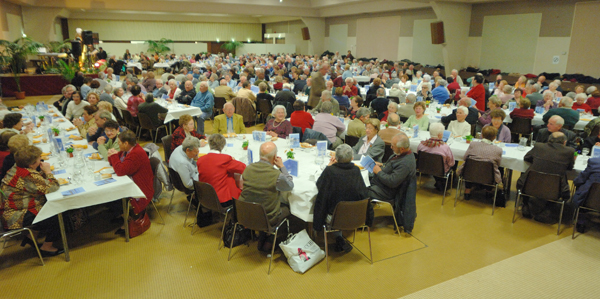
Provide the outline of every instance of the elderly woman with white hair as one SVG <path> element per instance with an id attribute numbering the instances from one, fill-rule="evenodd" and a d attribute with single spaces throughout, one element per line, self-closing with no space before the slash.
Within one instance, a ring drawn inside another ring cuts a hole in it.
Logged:
<path id="1" fill-rule="evenodd" d="M 428 82 L 423 82 L 419 91 L 417 91 L 417 101 L 431 101 L 433 98 L 433 96 L 431 92 L 431 84 Z"/>
<path id="2" fill-rule="evenodd" d="M 562 96 L 562 93 L 556 89 L 560 86 L 560 81 L 557 82 L 556 80 L 554 81 L 548 85 L 548 91 L 552 92 L 554 99 L 563 97 Z"/>
<path id="3" fill-rule="evenodd" d="M 431 91 L 431 82 L 432 80 L 430 75 L 426 74 L 423 77 L 422 81 L 418 84 L 417 88 L 417 92 L 419 92 L 422 88 L 424 84 L 429 84 L 430 88 L 429 91 Z"/>
<path id="4" fill-rule="evenodd" d="M 397 113 L 398 109 L 398 104 L 394 102 L 390 101 L 389 102 L 387 108 L 388 108 L 387 111 L 384 111 L 383 114 L 381 121 L 384 125 L 387 121 L 387 119 L 391 112 L 392 113 Z"/>
<path id="5" fill-rule="evenodd" d="M 544 107 L 544 110 L 547 111 L 551 109 L 557 108 L 557 103 L 554 102 L 555 93 L 549 90 L 545 90 L 543 94 L 543 100 L 536 103 L 536 108 L 540 107 Z"/>
<path id="6" fill-rule="evenodd" d="M 423 75 L 422 70 L 421 72 L 420 70 L 416 72 L 415 77 L 414 75 L 412 79 L 412 83 L 413 85 L 417 85 L 419 84 L 419 80 L 423 81 L 422 73 Z"/>
<path id="7" fill-rule="evenodd" d="M 578 93 L 577 95 L 576 93 L 575 100 L 576 102 L 573 104 L 572 109 L 575 110 L 583 109 L 585 113 L 587 113 L 591 114 L 593 112 L 592 111 L 591 107 L 587 104 L 585 103 L 587 99 L 587 95 L 583 93 Z"/>
<path id="8" fill-rule="evenodd" d="M 471 134 L 471 126 L 467 121 L 466 123 L 466 118 L 468 114 L 468 107 L 461 106 L 456 109 L 456 120 L 451 121 L 448 127 L 448 131 L 450 131 L 453 137 L 462 137 L 467 136 Z"/>
<path id="9" fill-rule="evenodd" d="M 280 105 L 276 105 L 273 109 L 272 114 L 275 118 L 270 119 L 265 126 L 263 130 L 267 132 L 267 135 L 274 137 L 286 138 L 292 131 L 292 127 L 291 122 L 285 119 L 287 114 L 285 106 Z"/>
<path id="10" fill-rule="evenodd" d="M 171 100 L 175 99 L 177 95 L 176 93 L 178 89 L 178 84 L 176 80 L 174 79 L 170 79 L 168 82 L 169 91 L 167 95 L 168 95 L 168 99 Z"/>
<path id="11" fill-rule="evenodd" d="M 455 165 L 455 160 L 452 152 L 450 148 L 443 140 L 443 136 L 445 129 L 443 123 L 432 123 L 429 129 L 431 138 L 424 141 L 421 141 L 417 148 L 417 153 L 422 152 L 439 155 L 443 157 L 444 167 L 444 171 L 447 172 Z M 434 177 L 436 182 L 435 185 L 436 189 L 443 192 L 445 185 L 445 180 L 440 177 Z"/>

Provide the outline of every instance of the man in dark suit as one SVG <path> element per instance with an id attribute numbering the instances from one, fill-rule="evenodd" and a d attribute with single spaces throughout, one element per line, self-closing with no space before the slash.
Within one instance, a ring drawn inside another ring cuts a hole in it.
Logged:
<path id="1" fill-rule="evenodd" d="M 468 115 L 467 115 L 466 120 L 470 125 L 476 124 L 479 117 L 479 112 L 476 108 L 472 107 L 470 107 L 471 103 L 470 99 L 465 97 L 461 99 L 458 103 L 459 106 L 467 107 L 469 111 Z M 451 114 L 447 116 L 443 116 L 441 119 L 442 123 L 447 126 L 450 122 L 457 119 L 456 116 L 456 110 L 455 108 Z"/>
<path id="2" fill-rule="evenodd" d="M 383 118 L 383 114 L 386 110 L 387 112 L 387 107 L 389 103 L 389 101 L 386 97 L 385 93 L 386 93 L 384 88 L 379 88 L 376 93 L 378 97 L 374 99 L 371 103 L 371 110 L 373 110 L 377 115 L 379 119 Z"/>
<path id="3" fill-rule="evenodd" d="M 571 147 L 576 148 L 575 140 L 576 134 L 569 130 L 563 128 L 564 123 L 564 119 L 558 115 L 553 115 L 548 121 L 547 127 L 539 130 L 536 138 L 536 142 L 540 143 L 544 143 L 549 142 L 550 135 L 555 132 L 559 132 L 563 133 L 566 137 L 567 142 L 566 145 Z"/>
<path id="4" fill-rule="evenodd" d="M 104 51 L 102 47 L 99 47 L 98 53 L 96 55 L 98 60 L 105 59 L 107 58 L 107 54 L 106 51 Z"/>
<path id="5" fill-rule="evenodd" d="M 570 197 L 570 188 L 567 179 L 566 172 L 573 169 L 574 165 L 574 149 L 567 146 L 567 137 L 561 132 L 553 132 L 550 136 L 547 143 L 538 143 L 524 156 L 524 160 L 532 165 L 522 174 L 517 183 L 517 188 L 522 189 L 530 171 L 536 171 L 545 173 L 554 174 L 561 176 L 561 195 L 563 200 L 568 200 Z M 557 205 L 548 201 L 536 200 L 524 197 L 523 200 L 523 207 L 522 212 L 524 217 L 529 218 L 533 218 L 537 221 L 545 223 L 557 223 L 559 210 Z"/>

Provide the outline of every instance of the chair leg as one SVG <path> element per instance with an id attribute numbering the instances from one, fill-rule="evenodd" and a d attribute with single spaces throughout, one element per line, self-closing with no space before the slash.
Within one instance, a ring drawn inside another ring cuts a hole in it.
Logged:
<path id="1" fill-rule="evenodd" d="M 513 214 L 513 218 L 512 223 L 514 224 L 516 220 L 515 218 L 516 214 L 517 211 L 519 206 L 521 197 L 521 193 L 519 189 L 517 192 L 517 197 L 515 205 L 515 208 Z"/>
<path id="2" fill-rule="evenodd" d="M 184 218 L 184 222 L 183 227 L 185 228 L 188 215 L 191 208 L 192 200 L 193 196 L 194 198 L 194 193 L 192 193 L 192 197 L 191 195 L 189 203 L 188 205 L 188 208 L 185 219 Z M 200 206 L 199 203 L 198 206 Z"/>
<path id="3" fill-rule="evenodd" d="M 152 200 L 151 203 L 153 207 L 161 219 L 162 221 L 162 225 L 165 225 L 166 223 L 163 217 L 157 208 L 154 202 Z"/>
<path id="4" fill-rule="evenodd" d="M 326 257 L 326 266 L 327 272 L 329 272 L 329 268 L 328 253 L 328 247 L 327 232 L 326 227 L 327 226 L 323 225 L 324 230 L 324 242 Z"/>
<path id="5" fill-rule="evenodd" d="M 575 233 L 578 220 L 579 213 L 580 211 L 580 207 L 578 207 L 575 215 L 575 218 L 573 226 L 572 239 L 576 238 L 575 237 Z"/>
<path id="6" fill-rule="evenodd" d="M 418 187 L 420 188 L 422 184 L 422 174 L 420 171 L 419 174 Z"/>
<path id="7" fill-rule="evenodd" d="M 269 261 L 268 276 L 270 273 L 270 271 L 273 258 L 275 246 L 276 246 L 276 242 L 279 228 L 281 227 L 279 226 L 278 226 L 275 231 L 274 241 L 273 241 L 271 253 L 270 262 Z"/>
<path id="8" fill-rule="evenodd" d="M 371 265 L 373 264 L 372 251 L 371 241 L 370 232 L 370 227 L 367 226 L 368 235 L 369 241 L 370 257 L 370 261 Z"/>
<path id="9" fill-rule="evenodd" d="M 563 214 L 565 202 L 563 201 L 562 201 L 560 214 L 559 217 L 558 227 L 557 231 L 557 235 L 560 235 L 560 229 L 562 221 Z"/>
<path id="10" fill-rule="evenodd" d="M 201 210 L 201 206 L 199 203 L 197 208 L 196 215 L 196 220 L 192 222 L 192 227 L 191 234 L 192 236 L 194 232 L 197 225 L 194 225 L 198 223 L 198 220 L 197 222 L 199 211 Z M 191 206 L 191 202 L 190 200 L 190 204 Z M 186 216 L 187 218 L 187 215 Z"/>
<path id="11" fill-rule="evenodd" d="M 458 200 L 458 198 L 459 196 L 461 191 L 460 190 L 462 189 L 462 185 L 461 185 L 463 182 L 461 177 L 459 177 L 458 184 L 456 192 L 455 200 L 454 205 L 455 208 Z"/>
<path id="12" fill-rule="evenodd" d="M 494 214 L 495 206 L 497 195 L 498 188 L 498 184 L 496 184 L 495 188 L 495 192 L 493 201 L 492 212 L 492 217 Z"/>
<path id="13" fill-rule="evenodd" d="M 401 234 L 400 232 L 400 229 L 397 222 L 395 215 L 395 212 L 393 207 L 390 203 L 390 207 L 392 214 L 395 226 L 396 226 L 396 228 L 399 238 Z"/>
<path id="14" fill-rule="evenodd" d="M 446 179 L 444 191 L 443 196 L 442 203 L 442 207 L 444 204 L 445 198 L 447 190 L 448 184 L 449 175 L 447 173 L 446 175 Z"/>
<path id="15" fill-rule="evenodd" d="M 172 194 L 168 207 L 167 213 L 168 215 L 172 204 L 172 203 L 174 195 L 176 189 L 173 186 L 173 190 Z"/>
<path id="16" fill-rule="evenodd" d="M 230 260 L 231 252 L 232 248 L 233 240 L 235 240 L 235 234 L 237 227 L 238 223 L 236 222 L 234 226 L 234 229 L 232 237 L 230 244 L 228 259 L 229 262 Z"/>
<path id="17" fill-rule="evenodd" d="M 220 245 L 223 238 L 224 233 L 224 229 L 226 225 L 227 222 L 230 209 L 229 208 L 226 212 L 225 217 L 223 224 L 221 235 L 221 236 L 218 243 L 218 250 L 220 250 Z"/>
<path id="18" fill-rule="evenodd" d="M 33 239 L 34 246 L 36 249 L 38 256 L 39 257 L 43 267 L 45 264 L 42 256 L 40 251 L 36 240 L 32 232 L 29 228 L 25 228 L 23 229 L 28 231 L 31 238 L 32 241 Z"/>

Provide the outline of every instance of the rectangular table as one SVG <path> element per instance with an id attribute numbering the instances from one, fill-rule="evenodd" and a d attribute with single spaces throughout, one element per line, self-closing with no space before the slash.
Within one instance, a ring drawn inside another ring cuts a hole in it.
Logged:
<path id="1" fill-rule="evenodd" d="M 134 197 L 138 198 L 146 196 L 128 176 L 119 177 L 112 175 L 116 182 L 100 186 L 95 186 L 93 177 L 87 173 L 88 169 L 83 170 L 86 175 L 82 183 L 77 183 L 73 182 L 62 186 L 56 191 L 46 195 L 47 201 L 39 212 L 33 222 L 34 224 L 51 217 L 57 215 L 58 217 L 65 254 L 66 261 L 70 261 L 69 251 L 62 213 L 69 210 L 81 208 L 123 199 L 124 211 L 126 211 L 127 197 Z M 61 130 L 61 137 L 73 135 L 79 136 L 77 129 L 68 132 L 66 129 L 74 126 L 60 114 L 60 112 L 53 108 L 54 112 L 60 116 L 57 118 L 53 118 L 53 125 Z M 65 167 L 61 168 L 58 162 L 58 156 L 51 156 L 46 162 L 50 163 L 54 167 L 54 171 L 65 169 L 66 173 L 56 175 L 57 178 L 63 178 L 74 177 L 73 172 L 73 159 L 72 157 Z M 86 192 L 68 196 L 63 196 L 61 192 L 74 189 L 82 186 Z M 110 166 L 107 161 L 94 161 L 94 171 Z M 37 143 L 36 145 L 44 152 L 50 152 L 50 143 Z M 94 153 L 97 152 L 90 144 L 87 149 L 82 150 L 82 154 Z M 126 241 L 129 241 L 128 227 L 126 217 L 124 217 L 124 222 L 126 230 Z M 85 139 L 77 141 L 70 140 L 66 140 L 75 144 L 88 144 Z M 34 134 L 29 134 L 31 139 L 38 141 L 43 139 L 40 137 L 34 139 Z M 61 119 L 65 120 L 62 123 L 57 121 Z"/>

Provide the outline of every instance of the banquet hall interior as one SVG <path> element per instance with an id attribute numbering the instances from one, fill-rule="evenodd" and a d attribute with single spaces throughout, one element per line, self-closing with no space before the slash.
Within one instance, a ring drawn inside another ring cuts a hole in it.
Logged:
<path id="1" fill-rule="evenodd" d="M 562 298 L 592 298 L 599 295 L 595 287 L 600 268 L 600 233 L 595 222 L 572 239 L 574 209 L 570 209 L 557 236 L 557 226 L 522 218 L 512 221 L 520 172 L 514 170 L 505 208 L 496 207 L 493 216 L 491 200 L 482 198 L 455 201 L 456 187 L 450 187 L 442 206 L 442 193 L 434 187 L 435 179 L 427 174 L 419 181 L 416 198 L 417 217 L 412 233 L 396 233 L 390 210 L 377 207 L 369 236 L 366 230 L 343 232 L 348 241 L 355 238 L 354 249 L 346 254 L 329 250 L 329 270 L 324 259 L 304 274 L 294 273 L 282 252 L 275 252 L 270 272 L 268 254 L 257 250 L 255 241 L 234 248 L 228 261 L 229 248 L 217 248 L 223 224 L 220 220 L 201 228 L 182 227 L 188 206 L 185 193 L 163 190 L 155 208 L 147 208 L 152 224 L 145 233 L 128 241 L 113 232 L 120 226 L 106 217 L 106 208 L 88 207 L 89 218 L 79 230 L 67 234 L 71 260 L 67 262 L 62 255 L 45 258 L 43 267 L 33 247 L 21 247 L 18 239 L 0 240 L 0 298 L 124 298 L 129 297 L 168 298 Z M 465 81 L 476 73 L 466 69 L 499 70 L 512 86 L 520 75 L 533 74 L 581 74 L 595 78 L 600 77 L 600 40 L 593 34 L 600 31 L 597 15 L 600 11 L 600 1 L 568 0 L 282 0 L 78 0 L 0 0 L 0 40 L 13 41 L 24 36 L 43 44 L 74 40 L 77 27 L 95 34 L 94 46 L 119 60 L 127 50 L 132 53 L 148 52 L 148 40 L 169 39 L 170 54 L 220 53 L 227 42 L 241 42 L 234 55 L 307 55 L 319 57 L 326 51 L 372 60 L 407 61 L 418 63 L 425 70 L 441 69 L 446 76 L 455 68 Z M 58 74 L 40 74 L 38 70 L 54 57 L 46 55 L 29 55 L 30 61 L 20 79 L 25 99 L 16 99 L 13 74 L 0 73 L 3 105 L 13 107 L 42 102 L 50 106 L 61 97 L 61 89 L 68 83 Z M 289 219 L 292 233 L 311 228 L 312 224 L 292 215 Z M 246 124 L 246 132 L 262 131 L 265 123 L 259 121 Z M 213 132 L 213 119 L 206 119 L 204 129 L 207 136 Z M 577 82 L 563 81 L 563 92 L 574 90 Z M 323 232 L 312 239 L 324 249 Z M 152 138 L 139 137 L 141 147 L 153 143 Z M 156 143 L 163 158 L 164 148 L 159 139 Z M 372 246 L 373 262 L 369 262 L 369 241 Z M 600 87 L 600 80 L 584 85 Z M 441 24 L 442 32 L 436 31 L 432 24 Z M 135 77 L 142 79 L 141 70 L 135 69 Z M 165 69 L 153 68 L 159 75 Z M 173 193 L 173 206 L 167 211 Z"/>

